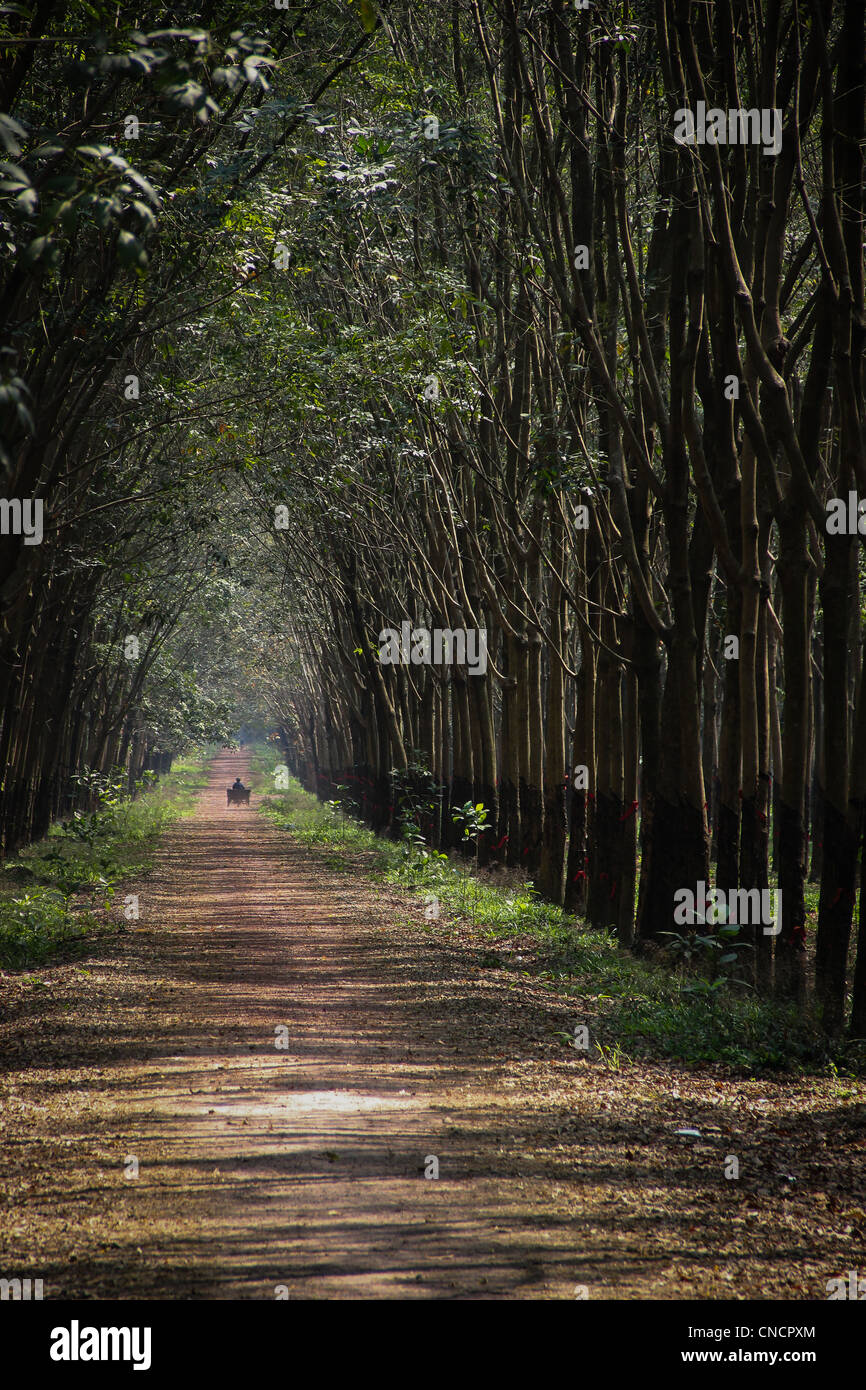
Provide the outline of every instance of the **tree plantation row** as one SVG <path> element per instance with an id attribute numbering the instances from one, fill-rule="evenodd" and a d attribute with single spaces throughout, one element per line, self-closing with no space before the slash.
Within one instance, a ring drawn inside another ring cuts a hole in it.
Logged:
<path id="1" fill-rule="evenodd" d="M 286 764 L 325 799 L 338 799 L 378 829 L 520 869 L 543 895 L 642 951 L 707 921 L 701 900 L 778 903 L 770 931 L 761 918 L 708 924 L 734 938 L 743 983 L 814 1008 L 827 1032 L 866 1035 L 866 914 L 859 909 L 866 816 L 866 700 L 859 498 L 866 497 L 864 410 L 864 6 L 856 0 L 592 3 L 452 0 L 440 6 L 324 0 L 247 14 L 217 0 L 197 17 L 97 3 L 2 17 L 2 383 L 4 496 L 44 503 L 42 543 L 9 525 L 1 546 L 2 841 L 11 850 L 93 795 L 93 779 L 120 767 L 132 783 L 195 738 L 222 738 L 246 719 L 279 729 Z M 418 629 L 476 636 L 475 660 L 402 660 L 399 643 Z M 691 923 L 674 916 L 685 891 L 695 898 Z M 818 885 L 817 923 L 806 932 L 811 884 Z"/>

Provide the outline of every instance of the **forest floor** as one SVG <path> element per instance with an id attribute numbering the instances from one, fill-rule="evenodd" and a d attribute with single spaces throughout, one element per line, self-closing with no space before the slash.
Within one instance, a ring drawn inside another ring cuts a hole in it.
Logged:
<path id="1" fill-rule="evenodd" d="M 192 816 L 168 830 L 140 894 L 141 919 L 119 937 L 97 943 L 86 959 L 0 978 L 0 1276 L 43 1278 L 45 1298 L 691 1298 L 824 1300 L 827 1281 L 866 1262 L 863 1087 L 821 1078 L 738 1079 L 713 1068 L 637 1061 L 615 1071 L 562 1043 L 577 1023 L 575 1004 L 507 965 L 487 967 L 484 944 L 469 931 L 436 937 L 400 894 L 334 871 L 255 811 L 225 806 L 225 786 L 249 768 L 245 755 L 220 755 Z M 731 1155 L 739 1161 L 739 1178 L 725 1178 Z"/>

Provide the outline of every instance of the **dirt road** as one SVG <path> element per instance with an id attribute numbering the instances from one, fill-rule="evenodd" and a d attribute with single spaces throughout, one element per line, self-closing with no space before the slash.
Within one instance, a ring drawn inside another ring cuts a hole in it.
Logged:
<path id="1" fill-rule="evenodd" d="M 574 1005 L 511 967 L 485 969 L 483 946 L 429 931 L 392 896 L 327 868 L 254 811 L 225 806 L 225 787 L 248 767 L 242 754 L 218 757 L 194 815 L 168 831 L 152 875 L 139 886 L 141 918 L 122 939 L 90 959 L 3 980 L 0 1275 L 43 1277 L 46 1298 L 648 1297 L 825 1298 L 824 1281 L 856 1264 L 866 1218 L 852 1195 L 863 1147 L 810 1084 L 733 1081 L 658 1065 L 608 1071 L 567 1048 L 560 1035 L 580 1021 Z M 725 1159 L 739 1155 L 742 1178 L 725 1180 Z"/>

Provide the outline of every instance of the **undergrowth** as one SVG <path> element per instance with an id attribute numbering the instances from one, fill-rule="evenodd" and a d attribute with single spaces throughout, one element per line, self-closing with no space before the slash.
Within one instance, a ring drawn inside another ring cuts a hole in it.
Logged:
<path id="1" fill-rule="evenodd" d="M 580 920 L 541 900 L 530 884 L 504 885 L 488 882 L 455 856 L 441 855 L 411 838 L 404 842 L 382 838 L 343 810 L 338 800 L 321 803 L 292 777 L 286 790 L 274 789 L 275 753 L 269 748 L 256 750 L 253 764 L 256 783 L 267 795 L 260 809 L 300 843 L 320 852 L 328 867 L 357 872 L 417 895 L 427 931 L 438 934 L 466 928 L 490 945 L 488 964 L 502 967 L 515 959 L 513 951 L 497 956 L 496 943 L 524 951 L 523 971 L 559 995 L 572 996 L 593 1015 L 592 1031 L 619 1057 L 665 1057 L 687 1063 L 721 1063 L 741 1074 L 791 1070 L 845 1077 L 862 1074 L 866 1061 L 863 1044 L 829 1043 L 813 1020 L 791 1005 L 760 998 L 741 983 L 679 966 L 671 951 L 651 961 L 620 950 L 614 935 L 592 930 Z"/>
<path id="2" fill-rule="evenodd" d="M 53 824 L 46 838 L 20 851 L 0 868 L 0 968 L 20 971 L 58 958 L 81 954 L 93 939 L 123 930 L 124 918 L 115 898 L 120 884 L 147 871 L 152 846 L 169 822 L 190 811 L 197 791 L 206 784 L 206 753 L 196 753 L 175 761 L 172 772 L 158 781 L 146 774 L 133 798 L 123 792 L 121 777 L 90 774 L 83 779 L 96 801 L 94 811 L 73 813 L 68 820 Z"/>

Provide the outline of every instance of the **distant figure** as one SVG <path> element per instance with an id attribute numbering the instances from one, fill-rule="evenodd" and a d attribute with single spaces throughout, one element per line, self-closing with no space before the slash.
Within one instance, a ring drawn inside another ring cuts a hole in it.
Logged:
<path id="1" fill-rule="evenodd" d="M 227 805 L 249 805 L 250 801 L 250 790 L 245 787 L 240 777 L 237 777 L 234 783 L 231 787 L 226 789 L 227 801 Z"/>

